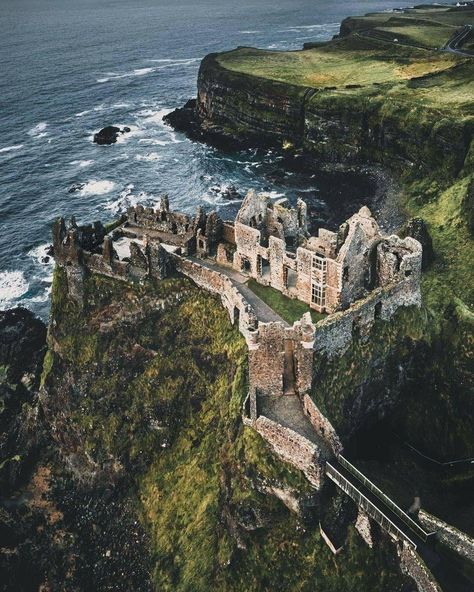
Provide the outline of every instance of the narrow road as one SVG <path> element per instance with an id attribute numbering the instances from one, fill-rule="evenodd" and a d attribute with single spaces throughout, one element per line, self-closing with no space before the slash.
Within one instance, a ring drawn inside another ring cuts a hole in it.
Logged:
<path id="1" fill-rule="evenodd" d="M 472 25 L 465 25 L 462 30 L 457 33 L 453 38 L 449 40 L 447 44 L 444 46 L 443 51 L 451 52 L 458 55 L 469 57 L 474 57 L 474 52 L 468 51 L 463 51 L 458 49 L 466 40 L 472 33 L 473 28 Z"/>
<path id="2" fill-rule="evenodd" d="M 238 289 L 245 299 L 252 307 L 259 321 L 263 323 L 276 322 L 280 322 L 286 327 L 290 325 L 285 321 L 270 307 L 253 292 L 246 284 L 249 278 L 231 269 L 221 265 L 210 259 L 201 259 L 191 256 L 186 257 L 199 265 L 218 272 L 228 277 Z"/>

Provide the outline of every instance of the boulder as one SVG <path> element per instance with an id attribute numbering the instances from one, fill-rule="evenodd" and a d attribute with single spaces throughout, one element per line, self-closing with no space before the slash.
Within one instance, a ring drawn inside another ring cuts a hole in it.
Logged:
<path id="1" fill-rule="evenodd" d="M 193 135 L 199 135 L 199 126 L 196 115 L 196 107 L 197 103 L 196 99 L 189 99 L 182 108 L 178 108 L 163 117 L 163 121 L 178 131 L 184 132 Z"/>
<path id="2" fill-rule="evenodd" d="M 234 185 L 229 185 L 228 187 L 224 188 L 221 192 L 222 197 L 227 200 L 238 200 L 243 199 L 243 196 L 242 196 Z"/>
<path id="3" fill-rule="evenodd" d="M 76 183 L 72 185 L 71 185 L 68 190 L 68 193 L 73 193 L 79 191 L 83 189 L 85 184 L 83 183 Z"/>

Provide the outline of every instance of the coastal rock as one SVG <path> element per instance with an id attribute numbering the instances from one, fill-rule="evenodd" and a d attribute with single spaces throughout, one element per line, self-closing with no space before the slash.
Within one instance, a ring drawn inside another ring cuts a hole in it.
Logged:
<path id="1" fill-rule="evenodd" d="M 74 193 L 83 189 L 85 185 L 84 183 L 75 183 L 69 187 L 68 192 L 69 193 Z"/>
<path id="2" fill-rule="evenodd" d="M 0 366 L 8 367 L 8 382 L 14 383 L 20 380 L 24 374 L 37 374 L 41 367 L 46 341 L 46 326 L 42 321 L 34 316 L 32 312 L 24 308 L 20 307 L 0 312 Z"/>
<path id="3" fill-rule="evenodd" d="M 227 187 L 223 189 L 221 193 L 222 197 L 227 200 L 238 200 L 244 198 L 234 185 L 230 185 Z"/>
<path id="4" fill-rule="evenodd" d="M 94 143 L 101 145 L 108 145 L 116 143 L 118 136 L 121 134 L 127 133 L 132 130 L 128 127 L 124 127 L 123 129 L 113 126 L 107 126 L 95 134 L 94 135 Z"/>
<path id="5" fill-rule="evenodd" d="M 199 134 L 199 128 L 196 116 L 196 99 L 189 99 L 182 108 L 178 108 L 163 117 L 163 121 L 178 131 L 184 132 L 188 134 Z"/>

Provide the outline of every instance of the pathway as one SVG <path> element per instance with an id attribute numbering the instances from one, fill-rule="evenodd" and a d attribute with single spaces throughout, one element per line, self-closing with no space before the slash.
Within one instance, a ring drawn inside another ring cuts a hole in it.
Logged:
<path id="1" fill-rule="evenodd" d="M 263 323 L 276 322 L 281 322 L 285 327 L 289 326 L 287 322 L 282 319 L 279 315 L 253 292 L 246 284 L 249 278 L 231 269 L 217 263 L 213 260 L 207 259 L 201 259 L 191 256 L 186 257 L 186 258 L 202 266 L 220 273 L 228 277 L 239 290 L 245 299 L 252 307 L 259 321 Z"/>

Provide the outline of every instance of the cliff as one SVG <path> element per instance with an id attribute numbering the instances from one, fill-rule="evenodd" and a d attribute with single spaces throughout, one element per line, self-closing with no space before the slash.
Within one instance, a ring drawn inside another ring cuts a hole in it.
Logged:
<path id="1" fill-rule="evenodd" d="M 352 590 L 354 586 L 377 591 L 401 590 L 407 581 L 400 573 L 392 546 L 382 537 L 375 553 L 369 549 L 349 523 L 355 516 L 354 506 L 330 489 L 319 499 L 301 473 L 276 459 L 258 434 L 241 423 L 241 407 L 246 391 L 246 347 L 237 329 L 232 327 L 219 301 L 182 277 L 135 285 L 93 274 L 85 279 L 85 300 L 82 308 L 70 296 L 65 272 L 58 267 L 54 279 L 51 320 L 41 388 L 41 408 L 54 443 L 29 470 L 24 489 L 36 492 L 34 501 L 20 501 L 19 512 L 27 518 L 21 531 L 16 508 L 0 518 L 15 534 L 16 546 L 4 565 L 5 572 L 24 590 L 18 565 L 34 566 L 33 584 L 50 586 L 56 590 L 98 589 L 113 582 L 116 590 L 210 590 L 313 589 L 316 580 L 324 590 Z M 343 561 L 336 563 L 319 532 L 319 520 L 336 521 L 348 537 Z M 33 523 L 42 525 L 38 534 L 34 534 Z"/>
<path id="2" fill-rule="evenodd" d="M 456 103 L 449 100 L 450 88 L 455 95 L 464 81 L 468 92 L 468 82 L 474 74 L 472 62 L 443 57 L 427 62 L 424 52 L 406 48 L 397 51 L 398 57 L 385 55 L 377 40 L 338 41 L 332 52 L 329 47 L 300 52 L 316 62 L 321 52 L 332 56 L 320 78 L 328 80 L 325 84 L 308 85 L 312 76 L 287 76 L 288 69 L 299 67 L 299 62 L 275 65 L 272 53 L 244 47 L 225 54 L 211 54 L 202 61 L 198 79 L 197 114 L 204 136 L 225 136 L 230 144 L 269 145 L 281 146 L 289 142 L 310 152 L 318 161 L 351 164 L 374 162 L 400 170 L 415 167 L 418 174 L 438 169 L 446 177 L 456 176 L 463 167 L 470 151 L 474 126 L 467 94 Z M 392 67 L 405 72 L 398 78 L 383 71 L 372 80 L 352 81 L 349 71 L 334 80 L 329 70 L 336 60 L 345 61 L 347 69 L 363 67 L 371 68 L 373 63 L 361 64 L 357 57 L 357 51 L 374 62 L 377 54 Z M 439 93 L 447 94 L 445 103 L 435 98 Z"/>

